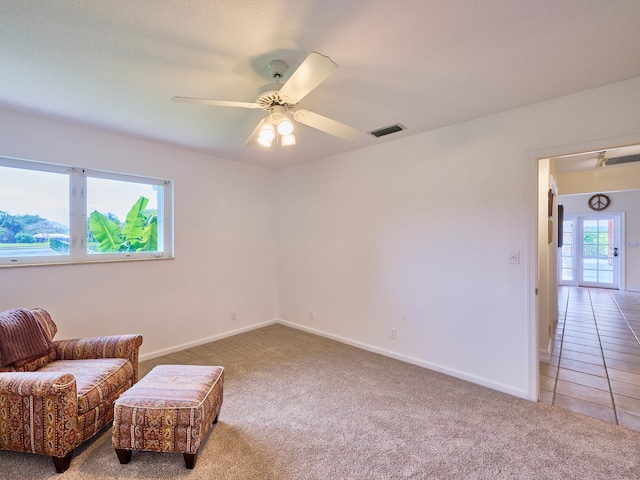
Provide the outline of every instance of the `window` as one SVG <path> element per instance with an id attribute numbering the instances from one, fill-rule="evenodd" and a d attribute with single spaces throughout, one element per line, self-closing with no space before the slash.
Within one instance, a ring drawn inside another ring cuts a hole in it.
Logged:
<path id="1" fill-rule="evenodd" d="M 166 180 L 39 163 L 0 157 L 0 266 L 54 263 L 71 263 L 172 257 L 172 183 Z"/>

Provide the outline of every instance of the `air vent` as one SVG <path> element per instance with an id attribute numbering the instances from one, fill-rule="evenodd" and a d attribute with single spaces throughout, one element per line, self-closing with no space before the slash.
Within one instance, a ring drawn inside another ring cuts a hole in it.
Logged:
<path id="1" fill-rule="evenodd" d="M 378 138 L 384 136 L 401 131 L 406 129 L 406 127 L 400 124 L 396 124 L 389 126 L 368 132 L 370 134 Z"/>
<path id="2" fill-rule="evenodd" d="M 605 161 L 607 166 L 624 164 L 627 163 L 631 163 L 640 161 L 640 154 L 634 154 L 636 155 L 620 156 L 622 157 L 613 158 L 609 158 Z"/>

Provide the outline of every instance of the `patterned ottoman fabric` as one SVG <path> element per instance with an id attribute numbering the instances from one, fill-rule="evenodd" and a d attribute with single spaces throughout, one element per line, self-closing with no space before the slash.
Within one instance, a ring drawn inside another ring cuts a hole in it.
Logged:
<path id="1" fill-rule="evenodd" d="M 158 365 L 135 385 L 120 396 L 115 405 L 113 428 L 113 444 L 122 464 L 130 460 L 130 450 L 144 450 L 164 452 L 180 452 L 184 454 L 187 468 L 193 468 L 197 452 L 210 427 L 217 419 L 223 400 L 224 367 L 217 366 L 172 365 Z"/>

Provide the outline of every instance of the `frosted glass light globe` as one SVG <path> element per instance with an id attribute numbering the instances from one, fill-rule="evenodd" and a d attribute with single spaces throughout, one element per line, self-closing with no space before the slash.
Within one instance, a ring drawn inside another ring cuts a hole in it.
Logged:
<path id="1" fill-rule="evenodd" d="M 273 125 L 269 123 L 265 123 L 260 129 L 259 138 L 262 139 L 269 141 L 269 145 L 271 142 L 275 137 L 275 130 Z"/>
<path id="2" fill-rule="evenodd" d="M 278 125 L 277 129 L 279 134 L 283 136 L 291 134 L 293 131 L 293 125 L 291 121 L 286 118 L 284 119 L 278 123 Z"/>

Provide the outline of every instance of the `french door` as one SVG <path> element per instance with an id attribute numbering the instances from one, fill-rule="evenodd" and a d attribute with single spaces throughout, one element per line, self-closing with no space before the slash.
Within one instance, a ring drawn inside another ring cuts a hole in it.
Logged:
<path id="1" fill-rule="evenodd" d="M 559 283 L 563 285 L 571 285 L 619 289 L 620 278 L 621 240 L 621 232 L 622 218 L 621 214 L 590 214 L 592 215 L 565 216 L 563 223 L 563 243 L 559 253 Z"/>

